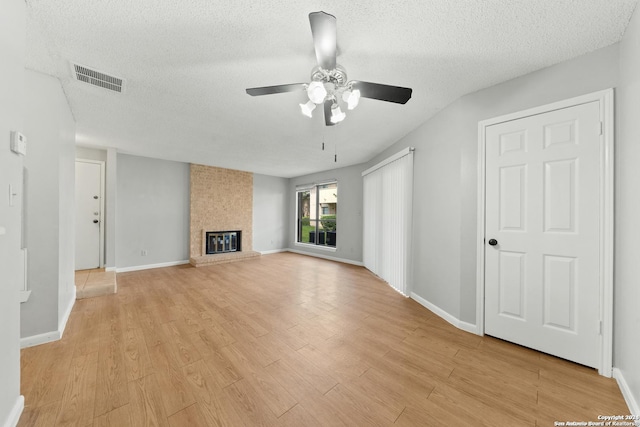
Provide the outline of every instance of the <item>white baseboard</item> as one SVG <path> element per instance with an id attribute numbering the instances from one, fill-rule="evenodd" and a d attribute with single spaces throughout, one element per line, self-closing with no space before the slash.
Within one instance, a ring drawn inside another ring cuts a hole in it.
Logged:
<path id="1" fill-rule="evenodd" d="M 261 255 L 265 255 L 279 253 L 289 251 L 286 249 L 274 249 L 276 250 L 260 251 Z"/>
<path id="2" fill-rule="evenodd" d="M 76 287 L 72 285 L 72 293 L 71 298 L 67 305 L 67 307 L 59 321 L 59 327 L 58 329 L 60 333 L 60 337 L 62 337 L 67 323 L 73 308 L 76 301 Z"/>
<path id="3" fill-rule="evenodd" d="M 184 260 L 180 261 L 176 261 L 145 265 L 133 266 L 129 267 L 115 268 L 115 272 L 119 273 L 137 271 L 151 269 L 167 267 L 180 265 L 189 264 L 189 260 Z"/>
<path id="4" fill-rule="evenodd" d="M 108 272 L 112 271 L 116 271 L 116 267 L 115 266 L 111 266 L 109 267 L 105 267 L 105 271 Z"/>
<path id="5" fill-rule="evenodd" d="M 20 347 L 25 348 L 60 340 L 62 337 L 76 300 L 76 288 L 73 286 L 72 294 L 65 310 L 62 316 L 59 320 L 58 330 L 21 338 L 20 341 Z"/>
<path id="6" fill-rule="evenodd" d="M 478 330 L 476 325 L 463 321 L 459 320 L 459 323 L 458 328 L 471 333 L 478 335 Z"/>
<path id="7" fill-rule="evenodd" d="M 17 426 L 20 417 L 24 409 L 24 395 L 19 395 L 14 405 L 5 422 L 4 427 L 13 427 Z"/>
<path id="8" fill-rule="evenodd" d="M 60 330 L 55 330 L 57 331 L 53 331 L 35 335 L 26 337 L 22 337 L 20 340 L 20 347 L 25 348 L 39 345 L 59 340 L 62 336 Z"/>
<path id="9" fill-rule="evenodd" d="M 467 332 L 477 334 L 477 329 L 476 325 L 465 322 L 452 315 L 439 307 L 416 294 L 412 292 L 410 297 L 420 304 L 451 324 L 456 327 Z"/>
<path id="10" fill-rule="evenodd" d="M 302 251 L 290 248 L 289 247 L 286 251 L 298 254 L 310 256 L 324 259 L 344 263 L 359 266 L 364 266 L 363 262 L 350 260 L 341 258 L 335 257 L 314 253 Z"/>
<path id="11" fill-rule="evenodd" d="M 634 396 L 621 370 L 617 368 L 613 368 L 613 376 L 616 380 L 627 405 L 632 415 L 640 416 L 640 403 L 635 395 Z"/>

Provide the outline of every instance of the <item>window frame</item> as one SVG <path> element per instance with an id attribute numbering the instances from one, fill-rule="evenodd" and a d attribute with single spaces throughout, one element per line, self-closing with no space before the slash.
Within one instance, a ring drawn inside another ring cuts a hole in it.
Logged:
<path id="1" fill-rule="evenodd" d="M 321 205 L 319 196 L 321 187 L 329 185 L 335 184 L 336 194 L 335 220 L 337 225 L 337 199 L 338 179 L 334 179 L 315 183 L 296 186 L 295 191 L 295 207 L 294 241 L 294 245 L 303 247 L 312 248 L 334 252 L 337 250 L 337 240 L 335 246 L 331 246 L 317 242 L 301 242 L 301 235 L 302 227 L 301 223 L 303 212 L 301 212 L 302 206 L 300 202 L 300 194 L 306 192 L 311 193 L 314 189 L 316 193 L 315 207 L 309 206 L 309 212 L 311 217 L 311 210 L 315 208 L 315 224 L 316 222 L 315 232 L 318 233 L 321 216 Z M 313 239 L 318 241 L 321 239 Z M 332 215 L 331 213 L 326 215 Z"/>

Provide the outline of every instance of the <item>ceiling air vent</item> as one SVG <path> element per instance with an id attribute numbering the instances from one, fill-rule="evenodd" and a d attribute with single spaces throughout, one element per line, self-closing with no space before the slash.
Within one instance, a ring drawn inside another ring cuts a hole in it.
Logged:
<path id="1" fill-rule="evenodd" d="M 71 63 L 74 73 L 74 77 L 78 80 L 96 86 L 113 91 L 121 93 L 123 89 L 124 80 L 120 78 L 109 75 L 77 64 Z"/>

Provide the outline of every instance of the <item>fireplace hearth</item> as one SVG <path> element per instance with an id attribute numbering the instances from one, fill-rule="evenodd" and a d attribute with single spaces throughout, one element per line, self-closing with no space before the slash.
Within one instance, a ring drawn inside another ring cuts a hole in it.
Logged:
<path id="1" fill-rule="evenodd" d="M 234 231 L 216 231 L 206 232 L 205 238 L 206 246 L 206 255 L 234 252 L 241 252 L 241 231 L 236 230 Z"/>

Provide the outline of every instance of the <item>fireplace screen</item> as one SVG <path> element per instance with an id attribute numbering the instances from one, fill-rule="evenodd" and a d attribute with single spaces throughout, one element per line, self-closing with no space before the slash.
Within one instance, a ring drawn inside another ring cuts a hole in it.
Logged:
<path id="1" fill-rule="evenodd" d="M 241 251 L 241 231 L 214 231 L 212 232 L 206 232 L 206 254 L 213 254 L 233 252 Z"/>

